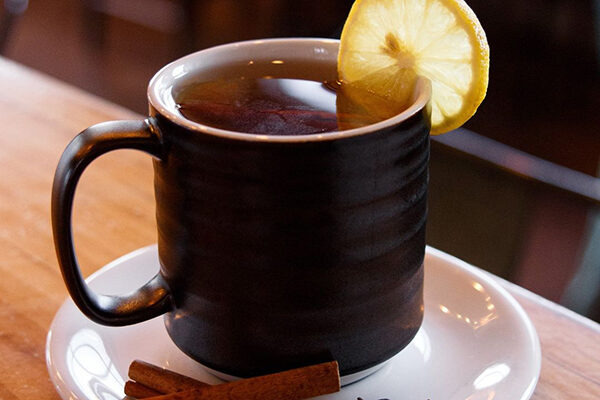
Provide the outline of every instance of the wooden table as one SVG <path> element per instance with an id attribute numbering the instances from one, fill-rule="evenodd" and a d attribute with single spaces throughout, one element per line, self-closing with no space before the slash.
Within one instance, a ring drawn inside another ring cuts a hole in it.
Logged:
<path id="1" fill-rule="evenodd" d="M 46 334 L 56 311 L 66 298 L 67 293 L 58 268 L 53 246 L 50 219 L 50 194 L 54 170 L 62 151 L 75 134 L 94 123 L 116 119 L 136 119 L 138 115 L 19 65 L 0 59 L 0 184 L 0 350 L 0 399 L 59 399 L 46 372 L 45 355 Z M 151 160 L 142 153 L 125 150 L 106 155 L 91 165 L 82 178 L 75 200 L 74 229 L 77 251 L 85 276 L 119 256 L 156 241 Z M 593 322 L 510 283 L 502 282 L 525 309 L 534 323 L 541 341 L 543 359 L 541 377 L 532 399 L 600 399 L 600 326 Z"/>

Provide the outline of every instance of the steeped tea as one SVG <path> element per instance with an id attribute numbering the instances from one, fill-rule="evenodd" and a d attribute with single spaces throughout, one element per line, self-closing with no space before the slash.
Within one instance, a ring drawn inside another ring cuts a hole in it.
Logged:
<path id="1" fill-rule="evenodd" d="M 198 79 L 185 86 L 176 96 L 177 107 L 184 117 L 198 123 L 225 130 L 255 134 L 270 135 L 300 135 L 317 134 L 350 129 L 372 124 L 392 116 L 402 111 L 377 95 L 366 92 L 355 93 L 357 90 L 349 90 L 339 83 L 299 78 L 292 72 L 283 73 L 279 76 L 270 75 L 270 71 L 253 64 L 224 69 L 228 72 L 206 80 Z"/>
<path id="2" fill-rule="evenodd" d="M 182 352 L 220 376 L 250 377 L 336 360 L 345 384 L 368 376 L 408 345 L 418 332 L 424 315 L 423 290 L 430 123 L 427 107 L 431 91 L 426 80 L 412 92 L 410 111 L 377 123 L 386 107 L 382 98 L 360 93 L 364 85 L 339 86 L 332 91 L 322 83 L 337 80 L 338 41 L 322 39 L 268 39 L 218 46 L 188 55 L 164 67 L 152 79 L 148 89 L 149 119 L 105 122 L 83 131 L 65 150 L 57 168 L 52 194 L 52 218 L 59 263 L 69 291 L 82 312 L 97 323 L 120 326 L 139 322 L 164 314 L 165 331 Z M 77 180 L 88 164 L 102 154 L 120 148 L 135 148 L 153 155 L 157 247 L 148 254 L 161 265 L 155 277 L 133 292 L 108 298 L 86 286 L 73 251 L 71 213 Z M 190 119 L 240 131 L 236 133 L 195 124 Z M 372 123 L 356 130 L 321 134 L 317 133 Z M 248 131 L 280 136 L 251 135 Z"/>

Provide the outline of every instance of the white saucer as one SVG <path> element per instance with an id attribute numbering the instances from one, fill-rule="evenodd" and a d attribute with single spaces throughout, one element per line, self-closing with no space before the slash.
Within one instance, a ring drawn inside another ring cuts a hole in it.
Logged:
<path id="1" fill-rule="evenodd" d="M 533 325 L 519 304 L 488 274 L 455 258 L 428 247 L 425 262 L 425 316 L 423 326 L 413 341 L 381 369 L 364 379 L 343 387 L 340 393 L 318 397 L 322 400 L 388 399 L 393 400 L 525 400 L 531 397 L 540 374 L 541 358 L 539 341 Z M 122 399 L 128 366 L 133 359 L 141 359 L 211 383 L 221 382 L 180 351 L 169 339 L 161 318 L 126 327 L 106 327 L 95 324 L 82 315 L 69 298 L 57 312 L 47 337 L 46 357 L 49 373 L 62 399 L 101 400 Z M 107 265 L 87 279 L 95 290 L 107 294 L 125 293 L 146 282 L 158 270 L 157 247 L 149 246 L 124 256 Z"/>

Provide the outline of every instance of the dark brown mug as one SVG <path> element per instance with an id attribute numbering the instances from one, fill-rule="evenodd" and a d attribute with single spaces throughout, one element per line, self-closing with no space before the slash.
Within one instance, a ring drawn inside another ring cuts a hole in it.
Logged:
<path id="1" fill-rule="evenodd" d="M 411 107 L 396 117 L 362 128 L 316 135 L 292 136 L 267 136 L 220 130 L 184 119 L 176 109 L 173 94 L 193 76 L 217 69 L 224 63 L 272 59 L 325 65 L 327 73 L 321 80 L 335 80 L 338 41 L 318 39 L 274 39 L 230 44 L 200 51 L 169 64 L 156 74 L 149 86 L 150 117 L 142 121 L 116 121 L 99 124 L 81 132 L 67 147 L 57 167 L 52 196 L 52 219 L 57 256 L 69 293 L 82 312 L 95 322 L 116 326 L 136 323 L 164 314 L 167 331 L 179 349 L 210 369 L 232 376 L 247 377 L 335 359 L 347 381 L 365 376 L 403 349 L 417 333 L 423 318 L 423 277 L 430 126 L 427 108 L 430 92 L 429 81 L 418 81 Z M 72 244 L 71 217 L 74 192 L 82 172 L 93 159 L 109 151 L 124 148 L 139 149 L 153 156 L 160 270 L 150 282 L 130 295 L 108 296 L 92 292 L 81 275 Z"/>

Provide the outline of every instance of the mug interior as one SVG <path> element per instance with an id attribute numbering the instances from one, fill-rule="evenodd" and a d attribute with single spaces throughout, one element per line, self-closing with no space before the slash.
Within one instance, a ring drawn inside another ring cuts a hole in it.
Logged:
<path id="1" fill-rule="evenodd" d="M 353 129 L 316 134 L 287 136 L 281 135 L 265 135 L 237 132 L 220 129 L 188 120 L 178 111 L 175 99 L 182 88 L 200 77 L 204 80 L 209 80 L 218 76 L 220 70 L 229 65 L 243 65 L 251 63 L 260 63 L 279 71 L 283 68 L 291 78 L 333 81 L 337 80 L 337 61 L 339 45 L 339 40 L 312 38 L 284 38 L 247 41 L 228 44 L 214 47 L 196 52 L 181 58 L 163 67 L 151 80 L 148 89 L 148 101 L 153 108 L 173 122 L 187 129 L 232 139 L 286 142 L 329 140 L 359 135 L 400 123 L 424 108 L 429 100 L 431 92 L 430 80 L 419 78 L 414 91 L 411 106 L 396 116 L 374 124 Z"/>

